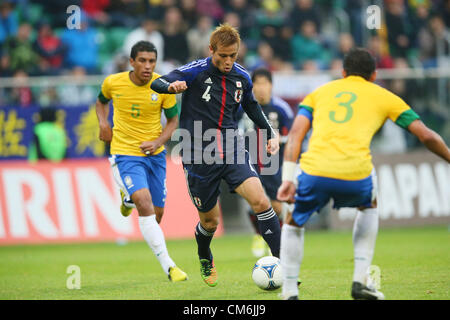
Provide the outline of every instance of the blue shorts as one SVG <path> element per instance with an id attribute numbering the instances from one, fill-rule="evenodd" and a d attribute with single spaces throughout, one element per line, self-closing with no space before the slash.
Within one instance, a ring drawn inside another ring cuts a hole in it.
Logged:
<path id="1" fill-rule="evenodd" d="M 298 176 L 298 184 L 295 206 L 293 214 L 293 218 L 297 225 L 303 226 L 314 212 L 318 212 L 328 203 L 330 199 L 334 199 L 333 207 L 337 209 L 344 207 L 371 207 L 372 203 L 376 198 L 377 187 L 376 182 L 376 175 L 374 170 L 371 175 L 365 179 L 352 181 L 329 178 L 317 176 L 309 175 L 303 172 Z"/>
<path id="2" fill-rule="evenodd" d="M 131 195 L 138 190 L 145 188 L 149 190 L 152 198 L 153 205 L 159 207 L 164 207 L 166 198 L 166 152 L 165 150 L 156 155 L 142 157 L 140 156 L 112 155 L 109 159 L 112 167 L 115 180 L 119 187 L 125 194 L 127 199 L 131 199 Z"/>
<path id="3" fill-rule="evenodd" d="M 245 155 L 246 161 L 242 164 L 183 164 L 186 179 L 188 187 L 189 194 L 193 203 L 200 212 L 207 212 L 213 209 L 216 204 L 221 191 L 220 186 L 221 180 L 224 179 L 228 185 L 231 192 L 232 192 L 247 179 L 251 177 L 258 177 L 258 174 L 250 162 L 248 153 L 246 150 Z"/>

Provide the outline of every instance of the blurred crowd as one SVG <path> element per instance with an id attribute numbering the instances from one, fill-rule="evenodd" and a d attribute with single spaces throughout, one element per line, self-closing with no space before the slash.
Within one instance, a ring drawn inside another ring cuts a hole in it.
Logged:
<path id="1" fill-rule="evenodd" d="M 302 71 L 341 70 L 344 55 L 354 46 L 367 47 L 377 59 L 378 68 L 389 69 L 422 68 L 450 68 L 450 0 L 205 0 L 0 0 L 0 78 L 11 77 L 18 82 L 31 76 L 65 75 L 83 80 L 85 75 L 102 75 L 129 70 L 129 56 L 132 45 L 139 40 L 150 40 L 158 48 L 158 61 L 156 72 L 163 74 L 191 60 L 208 56 L 209 35 L 218 24 L 226 22 L 239 29 L 242 39 L 238 62 L 251 71 L 263 66 L 272 71 Z M 11 105 L 25 107 L 36 104 L 42 107 L 57 105 L 66 107 L 90 104 L 95 101 L 100 85 L 79 85 L 75 83 L 62 83 L 58 85 L 32 87 L 26 86 L 0 87 L 0 106 Z M 437 102 L 437 88 L 448 93 L 450 80 L 441 85 L 436 79 L 416 80 L 393 79 L 382 84 L 411 104 L 434 129 L 450 137 L 450 120 L 449 95 Z M 367 8 L 371 3 L 381 6 L 381 28 L 371 30 L 365 25 L 368 17 Z M 387 139 L 393 141 L 391 134 Z"/>
<path id="2" fill-rule="evenodd" d="M 41 75 L 69 74 L 81 68 L 88 74 L 95 74 L 115 72 L 128 67 L 127 60 L 131 46 L 138 40 L 147 39 L 153 42 L 159 50 L 159 63 L 177 66 L 208 55 L 208 44 L 210 31 L 220 23 L 227 22 L 239 29 L 243 40 L 239 61 L 250 70 L 263 66 L 273 70 L 319 70 L 340 68 L 344 54 L 355 45 L 368 47 L 377 58 L 380 68 L 394 68 L 398 59 L 410 66 L 429 68 L 437 66 L 438 55 L 449 55 L 450 0 L 389 0 L 379 1 L 383 6 L 383 29 L 369 31 L 365 24 L 367 5 L 375 1 L 347 0 L 330 1 L 320 0 L 107 0 L 0 0 L 0 76 L 12 76 L 16 74 Z M 66 9 L 75 4 L 81 9 L 80 29 L 67 29 L 67 22 L 72 12 Z"/>
<path id="3" fill-rule="evenodd" d="M 21 79 L 28 76 L 65 75 L 80 77 L 86 74 L 108 74 L 129 69 L 128 58 L 132 45 L 143 38 L 154 43 L 158 50 L 157 72 L 164 73 L 191 60 L 208 56 L 209 35 L 218 24 L 226 22 L 239 29 L 243 40 L 237 61 L 251 71 L 259 67 L 266 67 L 272 71 L 291 70 L 311 71 L 324 70 L 341 70 L 344 55 L 354 46 L 366 46 L 376 57 L 379 68 L 437 67 L 441 58 L 449 57 L 450 31 L 450 0 L 381 0 L 377 1 L 349 0 L 326 1 L 322 0 L 32 0 L 0 0 L 0 76 Z M 39 94 L 38 103 L 44 105 L 56 100 L 74 105 L 95 99 L 97 88 L 66 86 L 61 88 L 50 88 Z M 369 30 L 366 26 L 367 7 L 371 3 L 377 3 L 382 6 L 382 29 Z M 33 100 L 33 92 L 28 88 L 14 88 L 0 104 L 11 103 L 25 105 Z M 75 29 L 68 28 L 68 23 L 73 22 L 73 5 L 80 9 L 79 24 Z"/>

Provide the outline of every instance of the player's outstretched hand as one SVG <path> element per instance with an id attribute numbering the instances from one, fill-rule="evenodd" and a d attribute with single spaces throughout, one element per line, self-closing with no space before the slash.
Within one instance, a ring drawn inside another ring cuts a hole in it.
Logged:
<path id="1" fill-rule="evenodd" d="M 168 88 L 168 91 L 175 94 L 184 92 L 188 88 L 185 81 L 178 81 L 178 80 L 171 83 L 170 84 Z"/>
<path id="2" fill-rule="evenodd" d="M 278 135 L 273 138 L 268 140 L 267 145 L 267 152 L 271 154 L 272 155 L 276 154 L 279 150 L 279 137 Z"/>
<path id="3" fill-rule="evenodd" d="M 280 201 L 290 203 L 294 203 L 295 201 L 295 197 L 296 189 L 294 183 L 290 181 L 283 181 L 278 190 L 277 195 L 277 199 Z"/>
<path id="4" fill-rule="evenodd" d="M 112 139 L 112 130 L 109 124 L 103 124 L 105 125 L 100 125 L 99 138 L 102 141 L 110 143 Z"/>
<path id="5" fill-rule="evenodd" d="M 141 143 L 140 147 L 141 151 L 147 155 L 150 155 L 154 153 L 161 145 L 157 140 L 152 140 L 154 141 L 145 141 Z"/>

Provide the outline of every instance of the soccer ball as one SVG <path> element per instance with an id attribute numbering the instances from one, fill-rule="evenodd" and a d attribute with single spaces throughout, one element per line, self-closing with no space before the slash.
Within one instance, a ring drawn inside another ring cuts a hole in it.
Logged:
<path id="1" fill-rule="evenodd" d="M 264 290 L 274 290 L 280 288 L 282 284 L 282 271 L 279 258 L 272 256 L 266 256 L 259 259 L 255 264 L 252 271 L 252 278 L 255 284 L 260 288 Z"/>

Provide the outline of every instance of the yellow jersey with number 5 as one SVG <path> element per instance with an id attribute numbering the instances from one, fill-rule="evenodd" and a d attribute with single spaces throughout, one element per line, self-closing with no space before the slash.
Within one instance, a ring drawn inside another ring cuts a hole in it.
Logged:
<path id="1" fill-rule="evenodd" d="M 109 75 L 104 81 L 101 88 L 100 100 L 104 102 L 112 99 L 113 109 L 113 136 L 111 144 L 111 154 L 139 156 L 146 156 L 141 151 L 139 147 L 143 141 L 152 141 L 159 137 L 162 131 L 161 118 L 161 113 L 163 109 L 177 109 L 175 95 L 157 93 L 150 88 L 151 83 L 160 76 L 154 72 L 152 78 L 146 85 L 140 86 L 133 83 L 130 78 L 129 71 Z M 157 151 L 152 154 L 156 155 L 164 150 L 163 144 Z"/>
<path id="2" fill-rule="evenodd" d="M 407 128 L 411 122 L 420 117 L 399 97 L 387 90 L 358 76 L 349 76 L 343 79 L 332 81 L 320 87 L 310 94 L 301 102 L 300 107 L 306 109 L 312 117 L 312 132 L 307 151 L 301 155 L 300 164 L 301 169 L 308 174 L 313 175 L 345 180 L 360 180 L 369 176 L 373 168 L 370 146 L 373 137 L 388 118 L 403 128 Z"/>

